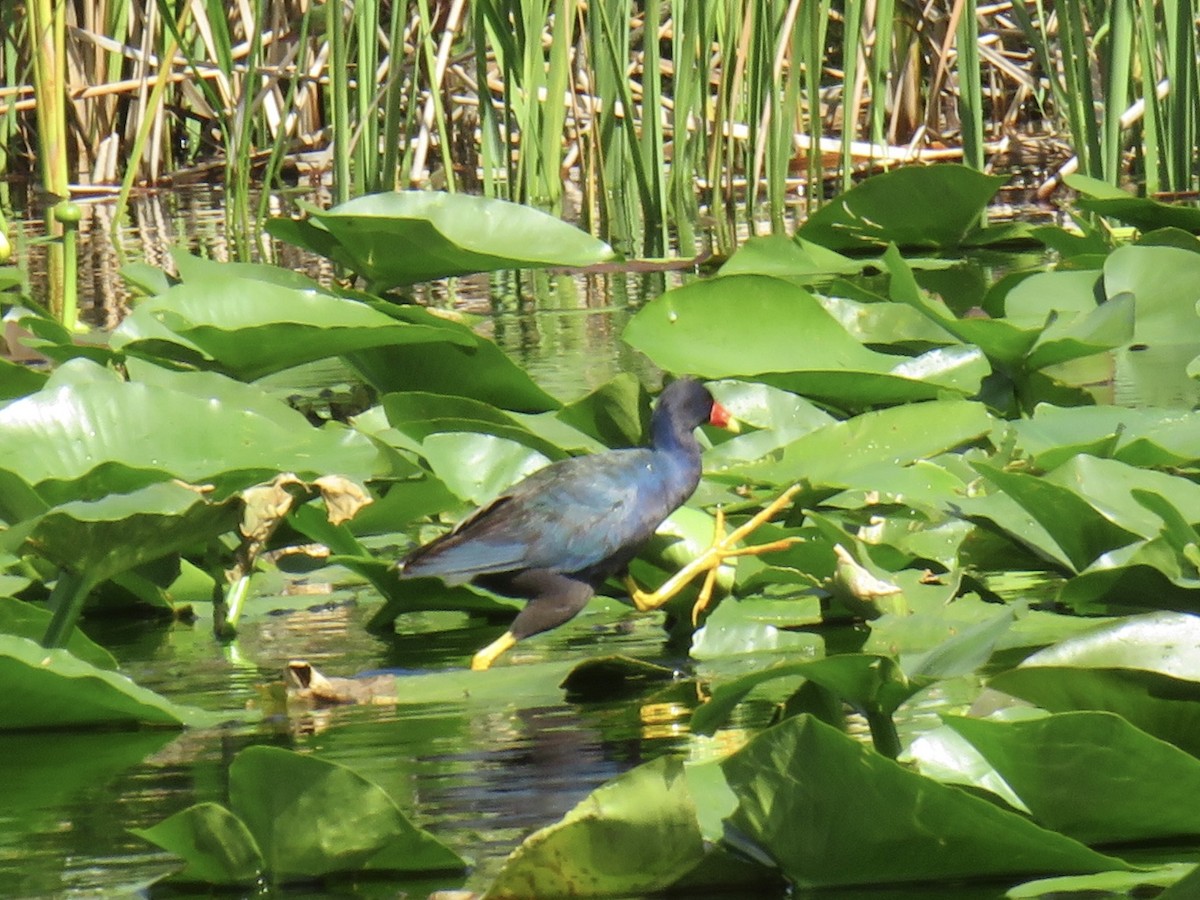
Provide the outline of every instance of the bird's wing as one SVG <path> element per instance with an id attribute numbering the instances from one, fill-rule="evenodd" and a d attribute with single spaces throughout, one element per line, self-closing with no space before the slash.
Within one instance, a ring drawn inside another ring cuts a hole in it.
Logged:
<path id="1" fill-rule="evenodd" d="M 484 574 L 534 568 L 578 573 L 646 540 L 671 509 L 655 493 L 651 451 L 633 450 L 566 460 L 539 471 L 460 524 L 453 532 L 422 547 L 406 560 L 402 569 L 406 576 L 436 575 L 452 582 L 463 582 Z"/>

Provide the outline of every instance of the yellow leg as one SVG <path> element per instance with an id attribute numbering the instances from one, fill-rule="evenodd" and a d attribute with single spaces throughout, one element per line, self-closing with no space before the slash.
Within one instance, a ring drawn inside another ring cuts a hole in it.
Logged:
<path id="1" fill-rule="evenodd" d="M 724 534 L 724 515 L 722 509 L 717 508 L 713 545 L 685 566 L 653 592 L 643 591 L 627 576 L 626 583 L 635 607 L 643 611 L 658 609 L 701 572 L 706 572 L 706 577 L 693 611 L 694 625 L 711 599 L 719 567 L 725 559 L 739 556 L 756 555 L 784 549 L 801 540 L 800 538 L 787 538 L 763 544 L 738 548 L 733 546 L 767 521 L 787 505 L 800 489 L 801 485 L 793 485 L 753 517 L 728 534 Z"/>
<path id="2" fill-rule="evenodd" d="M 499 657 L 517 643 L 517 638 L 510 632 L 506 632 L 497 639 L 476 653 L 472 658 L 471 669 L 475 671 L 487 670 Z"/>

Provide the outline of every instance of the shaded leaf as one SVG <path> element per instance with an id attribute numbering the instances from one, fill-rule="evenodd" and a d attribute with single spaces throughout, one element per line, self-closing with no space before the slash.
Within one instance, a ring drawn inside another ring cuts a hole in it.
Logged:
<path id="1" fill-rule="evenodd" d="M 413 826 L 383 790 L 351 770 L 337 764 L 274 747 L 252 746 L 240 752 L 229 767 L 231 808 L 240 816 L 260 847 L 268 875 L 277 882 L 359 870 L 386 849 L 389 868 L 399 871 L 432 871 L 459 870 L 465 866 L 460 857 L 427 832 Z"/>
<path id="2" fill-rule="evenodd" d="M 901 166 L 890 172 L 867 179 L 818 209 L 797 232 L 797 237 L 838 251 L 884 247 L 891 242 L 902 247 L 940 248 L 959 246 L 978 226 L 988 202 L 1006 180 L 1006 176 L 988 176 L 958 164 L 941 164 L 933 166 Z"/>
<path id="3" fill-rule="evenodd" d="M 253 885 L 262 871 L 263 860 L 257 844 L 241 819 L 220 804 L 205 802 L 187 808 L 148 828 L 132 829 L 133 833 L 163 849 L 184 859 L 186 867 L 174 877 L 178 880 L 224 886 Z"/>
<path id="4" fill-rule="evenodd" d="M 681 761 L 671 757 L 663 757 L 636 768 L 599 788 L 558 822 L 531 835 L 509 858 L 483 896 L 485 900 L 538 897 L 597 897 L 642 894 L 665 890 L 696 866 L 704 854 L 695 808 Z"/>
<path id="5" fill-rule="evenodd" d="M 140 725 L 178 726 L 212 721 L 216 717 L 174 703 L 135 684 L 123 675 L 96 667 L 61 649 L 47 649 L 29 639 L 0 634 L 0 679 L 6 687 L 0 698 L 0 729 L 108 727 L 133 727 Z"/>
<path id="6" fill-rule="evenodd" d="M 52 616 L 49 611 L 39 606 L 9 597 L 0 597 L 0 634 L 23 637 L 38 642 L 46 632 Z M 119 664 L 110 652 L 90 639 L 81 631 L 75 628 L 63 648 L 80 660 L 102 669 L 116 670 Z"/>

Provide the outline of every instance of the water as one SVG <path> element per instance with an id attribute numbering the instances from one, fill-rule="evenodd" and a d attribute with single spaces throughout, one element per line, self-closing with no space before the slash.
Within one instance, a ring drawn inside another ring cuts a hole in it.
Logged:
<path id="1" fill-rule="evenodd" d="M 470 874 L 404 884 L 392 878 L 346 890 L 346 896 L 393 896 L 402 888 L 422 897 L 432 888 L 484 887 L 523 836 L 559 818 L 593 788 L 639 762 L 685 747 L 688 705 L 656 702 L 568 702 L 550 685 L 546 702 L 478 705 L 441 703 L 297 710 L 288 719 L 177 732 L 32 734 L 0 737 L 0 794 L 6 798 L 0 817 L 0 897 L 124 896 L 176 866 L 171 857 L 128 833 L 129 828 L 145 828 L 200 800 L 225 801 L 228 763 L 249 744 L 272 743 L 346 764 L 386 789 L 418 824 L 428 828 L 476 865 Z M 235 644 L 220 646 L 205 621 L 165 626 L 93 624 L 87 628 L 119 657 L 123 671 L 139 683 L 183 702 L 227 711 L 262 703 L 260 686 L 279 680 L 287 660 L 302 656 L 331 674 L 348 675 L 383 667 L 407 671 L 463 665 L 470 653 L 496 636 L 497 627 L 473 625 L 463 616 L 460 628 L 430 633 L 415 630 L 386 639 L 373 638 L 363 628 L 375 599 L 368 595 L 283 614 L 252 617 Z M 662 633 L 650 618 L 634 617 L 619 625 L 621 614 L 606 606 L 564 628 L 532 640 L 520 650 L 522 662 L 587 658 L 604 652 L 662 660 Z"/>

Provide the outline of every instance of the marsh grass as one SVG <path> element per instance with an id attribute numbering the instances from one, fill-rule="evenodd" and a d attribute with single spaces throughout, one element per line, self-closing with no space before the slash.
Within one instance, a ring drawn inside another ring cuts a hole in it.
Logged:
<path id="1" fill-rule="evenodd" d="M 412 187 L 467 188 L 564 212 L 567 181 L 580 188 L 571 213 L 628 252 L 654 256 L 695 244 L 695 222 L 707 211 L 722 250 L 734 244 L 734 224 L 765 212 L 771 228 L 782 231 L 788 204 L 814 205 L 870 170 L 903 162 L 952 158 L 986 169 L 1012 136 L 1042 120 L 1069 138 L 1080 171 L 1115 182 L 1130 179 L 1155 192 L 1197 188 L 1196 0 L 1086 0 L 1082 3 L 879 0 L 715 0 L 711 3 L 548 0 L 424 0 L 314 5 L 303 0 L 200 0 L 178 5 L 159 0 L 29 0 L 0 7 L 0 160 L 10 172 L 53 166 L 56 186 L 122 184 L 122 198 L 138 184 L 219 176 L 229 190 L 228 217 L 237 254 L 255 259 L 265 206 L 250 203 L 251 184 L 279 185 L 285 178 L 329 178 L 335 202 L 363 192 Z M 48 51 L 46 16 L 65 25 L 65 45 Z M 70 113 L 56 137 L 57 106 Z"/>

